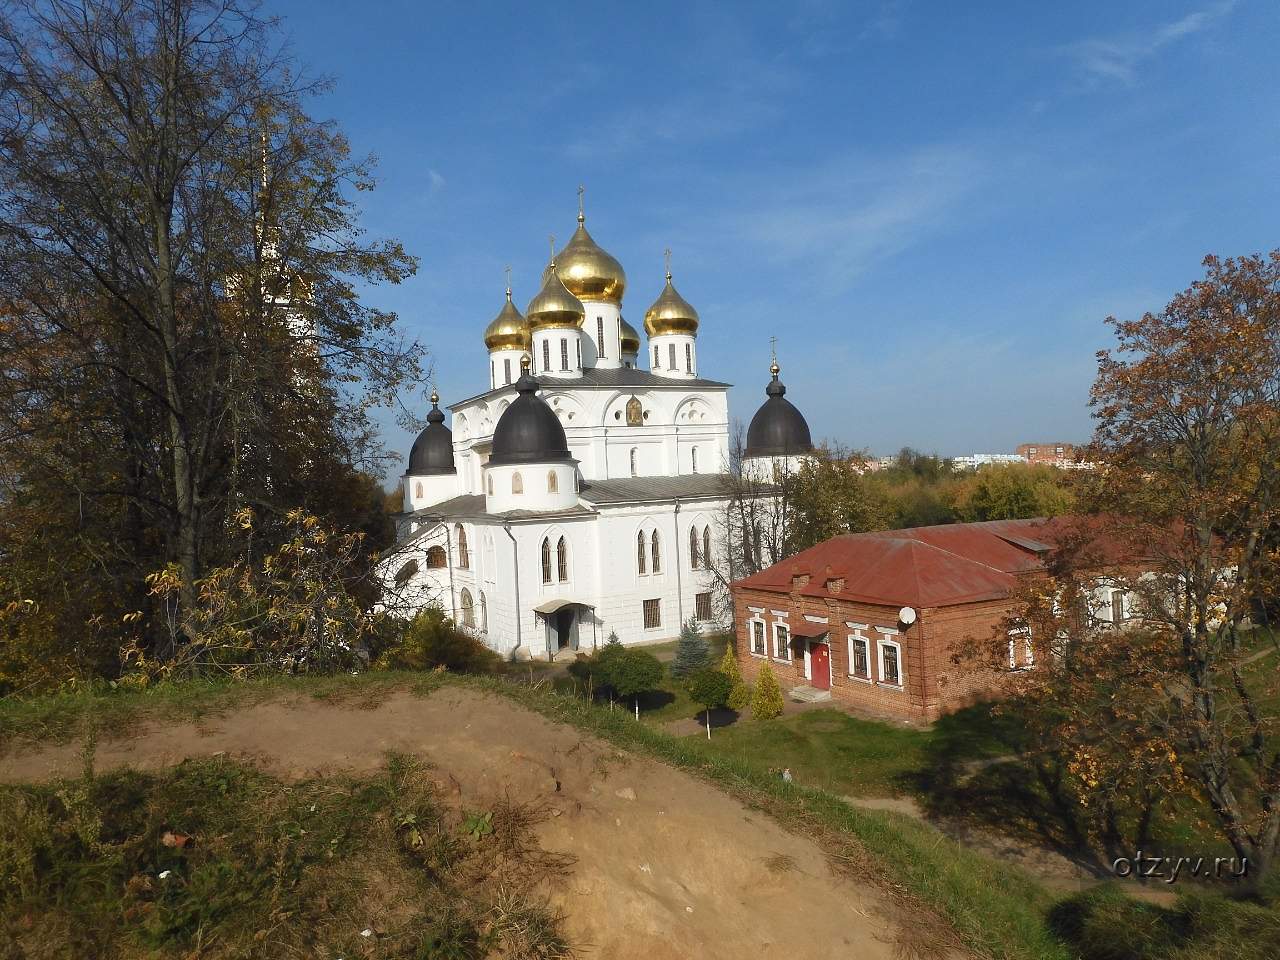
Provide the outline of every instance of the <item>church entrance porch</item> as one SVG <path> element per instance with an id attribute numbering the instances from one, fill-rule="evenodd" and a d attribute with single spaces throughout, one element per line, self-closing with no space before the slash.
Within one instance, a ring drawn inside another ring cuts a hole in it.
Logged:
<path id="1" fill-rule="evenodd" d="M 590 613 L 594 608 L 590 605 L 577 601 L 560 598 L 539 604 L 534 611 L 542 620 L 545 632 L 545 647 L 547 660 L 555 660 L 559 654 L 567 652 L 571 656 L 579 650 L 584 636 L 590 628 Z"/>

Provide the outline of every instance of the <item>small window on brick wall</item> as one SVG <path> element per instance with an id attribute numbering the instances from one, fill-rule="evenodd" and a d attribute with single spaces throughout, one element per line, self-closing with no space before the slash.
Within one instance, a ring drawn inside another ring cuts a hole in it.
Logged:
<path id="1" fill-rule="evenodd" d="M 869 650 L 867 638 L 860 633 L 855 633 L 849 637 L 849 662 L 850 676 L 862 679 L 870 679 L 870 671 Z"/>
<path id="2" fill-rule="evenodd" d="M 751 622 L 751 653 L 758 656 L 767 656 L 767 651 L 765 633 L 765 625 L 763 621 L 757 620 Z"/>

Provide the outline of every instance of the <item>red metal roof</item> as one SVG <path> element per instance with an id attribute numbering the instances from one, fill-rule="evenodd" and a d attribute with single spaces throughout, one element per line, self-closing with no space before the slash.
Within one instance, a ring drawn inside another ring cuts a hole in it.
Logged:
<path id="1" fill-rule="evenodd" d="M 797 592 L 807 596 L 837 596 L 844 599 L 891 606 L 935 607 L 1009 597 L 1015 588 L 1018 574 L 1042 568 L 1045 556 L 1054 546 L 1057 530 L 1040 519 L 934 526 L 838 536 L 738 582 L 743 587 L 791 593 L 793 577 L 808 575 L 811 580 Z M 837 594 L 827 590 L 827 581 L 840 578 L 846 582 Z"/>

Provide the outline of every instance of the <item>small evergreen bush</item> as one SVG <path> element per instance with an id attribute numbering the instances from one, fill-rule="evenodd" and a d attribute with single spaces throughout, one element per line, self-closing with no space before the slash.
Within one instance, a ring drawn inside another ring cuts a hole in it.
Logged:
<path id="1" fill-rule="evenodd" d="M 752 715 L 753 719 L 771 719 L 780 716 L 783 711 L 784 702 L 779 684 L 768 663 L 764 663 L 761 667 L 751 703 Z"/>
<path id="2" fill-rule="evenodd" d="M 670 669 L 671 676 L 678 679 L 688 677 L 707 667 L 710 659 L 709 646 L 698 630 L 694 620 L 690 619 L 682 625 L 676 655 Z"/>
<path id="3" fill-rule="evenodd" d="M 719 671 L 729 679 L 731 688 L 725 704 L 731 709 L 738 713 L 744 712 L 751 700 L 751 691 L 744 682 L 732 642 L 726 648 L 719 666 Z"/>

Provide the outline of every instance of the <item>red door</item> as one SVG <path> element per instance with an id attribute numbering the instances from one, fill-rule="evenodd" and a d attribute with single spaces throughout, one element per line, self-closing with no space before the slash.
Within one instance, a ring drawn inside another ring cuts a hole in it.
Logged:
<path id="1" fill-rule="evenodd" d="M 825 643 L 817 642 L 810 645 L 811 681 L 812 686 L 818 689 L 829 690 L 831 685 L 830 660 L 830 647 Z"/>

